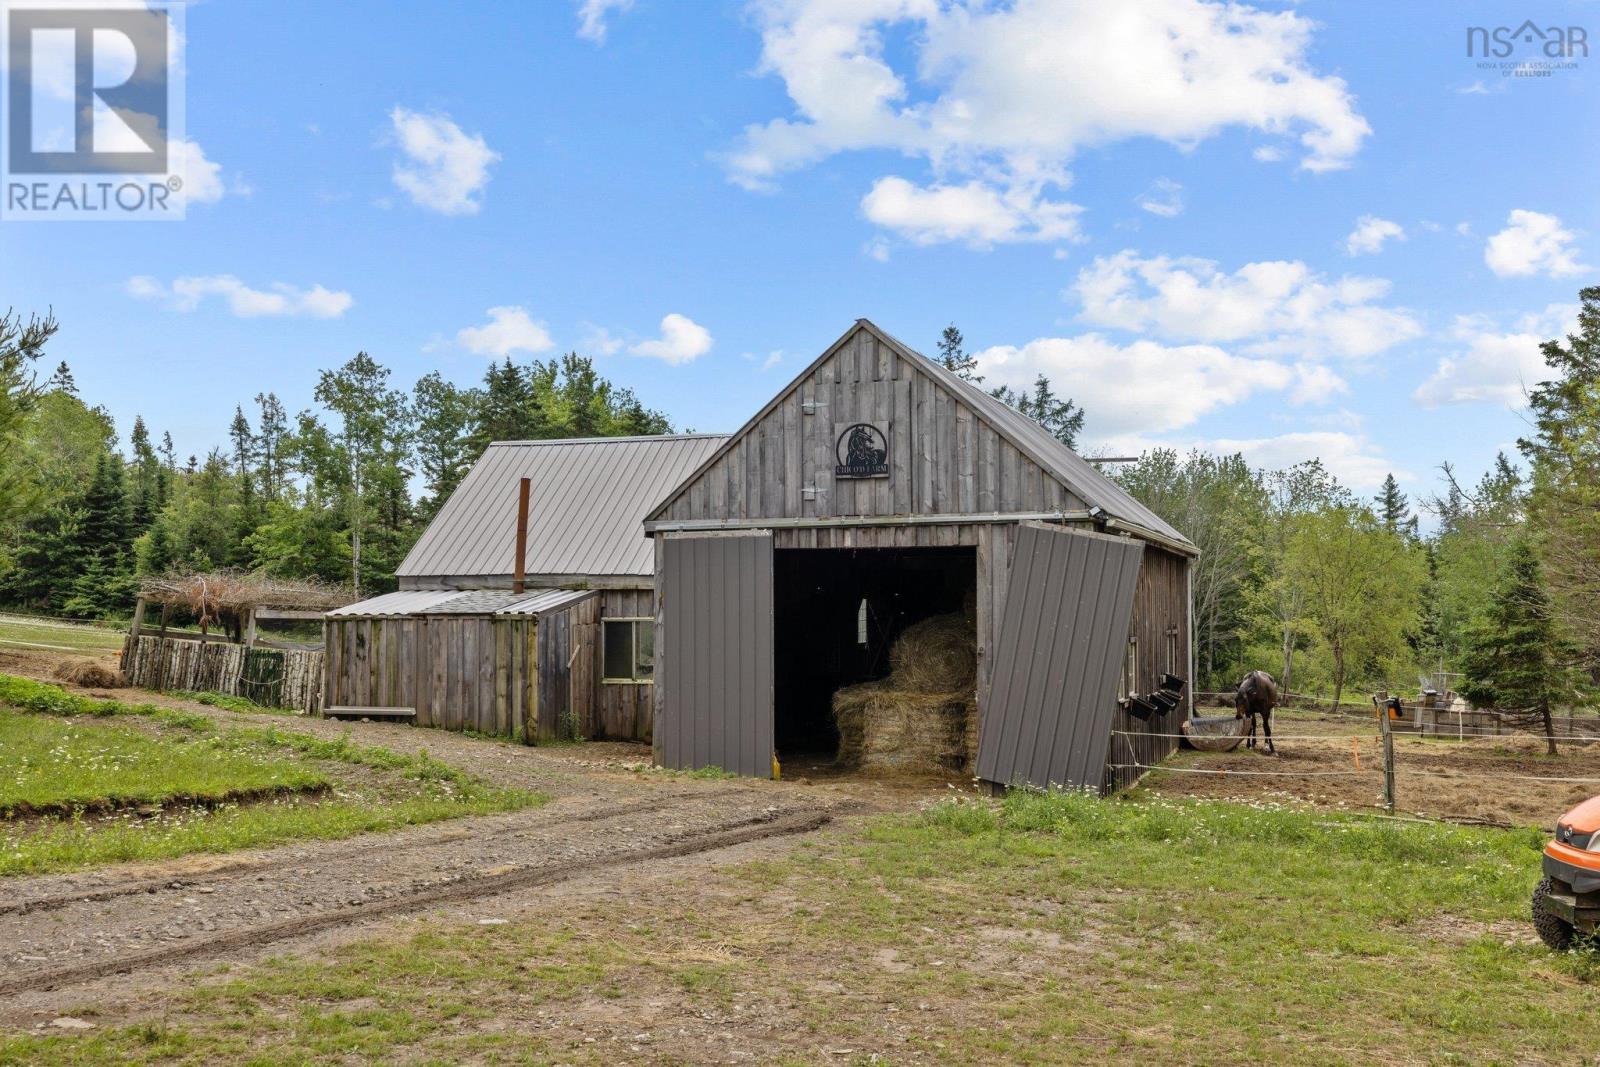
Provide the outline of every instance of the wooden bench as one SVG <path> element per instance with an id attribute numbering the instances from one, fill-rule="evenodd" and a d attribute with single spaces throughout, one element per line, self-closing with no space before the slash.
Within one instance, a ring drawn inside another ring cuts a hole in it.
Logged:
<path id="1" fill-rule="evenodd" d="M 366 718 L 376 720 L 390 720 L 413 719 L 416 713 L 413 707 L 376 706 L 331 706 L 323 709 L 323 718 Z"/>

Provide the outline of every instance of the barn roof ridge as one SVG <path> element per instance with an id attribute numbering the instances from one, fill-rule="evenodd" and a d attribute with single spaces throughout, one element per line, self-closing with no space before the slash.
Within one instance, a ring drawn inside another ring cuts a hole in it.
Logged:
<path id="1" fill-rule="evenodd" d="M 646 521 L 659 520 L 667 509 L 739 441 L 804 382 L 823 363 L 832 356 L 859 330 L 866 329 L 967 405 L 979 417 L 1050 476 L 1092 507 L 1099 506 L 1108 515 L 1160 541 L 1174 542 L 1176 547 L 1197 553 L 1191 541 L 1038 424 L 890 334 L 869 319 L 858 317 L 850 327 L 712 452 L 647 514 Z"/>

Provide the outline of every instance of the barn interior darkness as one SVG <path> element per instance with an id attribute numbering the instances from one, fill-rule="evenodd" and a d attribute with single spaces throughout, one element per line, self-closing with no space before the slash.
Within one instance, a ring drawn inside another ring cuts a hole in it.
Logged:
<path id="1" fill-rule="evenodd" d="M 774 731 L 777 751 L 785 763 L 806 758 L 825 763 L 837 755 L 838 735 L 832 716 L 832 696 L 841 687 L 885 677 L 890 672 L 890 649 L 899 633 L 907 626 L 934 615 L 971 610 L 976 586 L 976 556 L 972 547 L 929 547 L 898 549 L 781 549 L 774 552 L 775 677 Z"/>

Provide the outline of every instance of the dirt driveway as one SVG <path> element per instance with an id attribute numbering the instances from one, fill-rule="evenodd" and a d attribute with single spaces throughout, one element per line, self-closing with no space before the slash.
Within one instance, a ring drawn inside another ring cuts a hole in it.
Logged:
<path id="1" fill-rule="evenodd" d="M 474 922 L 555 889 L 595 892 L 626 881 L 638 893 L 654 871 L 673 872 L 686 856 L 710 865 L 748 857 L 752 849 L 775 848 L 851 815 L 908 807 L 948 790 L 944 783 L 761 782 L 749 780 L 703 780 L 648 769 L 649 748 L 612 742 L 541 749 L 392 724 L 246 715 L 135 689 L 97 695 L 157 703 L 207 715 L 220 725 L 265 725 L 412 753 L 423 752 L 499 784 L 546 792 L 554 800 L 533 811 L 453 820 L 382 834 L 83 872 L 6 880 L 0 920 L 0 1022 L 21 1026 L 91 1003 L 98 1007 L 160 989 L 175 973 L 344 941 L 422 913 Z M 0 653 L 0 670 L 47 679 L 49 661 Z"/>

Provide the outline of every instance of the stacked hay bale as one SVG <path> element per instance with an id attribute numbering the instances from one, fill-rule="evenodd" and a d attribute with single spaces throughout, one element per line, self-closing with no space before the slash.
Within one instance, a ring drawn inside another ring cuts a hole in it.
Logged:
<path id="1" fill-rule="evenodd" d="M 931 617 L 907 628 L 890 649 L 891 674 L 887 679 L 846 687 L 834 693 L 833 711 L 840 738 L 838 758 L 842 764 L 880 773 L 946 773 L 968 769 L 975 754 L 977 731 L 975 697 L 976 645 L 973 627 L 962 613 Z"/>

